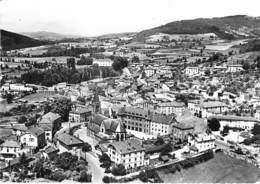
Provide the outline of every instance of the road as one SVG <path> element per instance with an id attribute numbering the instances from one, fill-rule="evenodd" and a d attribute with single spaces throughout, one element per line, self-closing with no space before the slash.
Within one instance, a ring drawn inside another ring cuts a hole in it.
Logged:
<path id="1" fill-rule="evenodd" d="M 92 174 L 92 182 L 95 183 L 103 183 L 102 180 L 105 174 L 105 169 L 100 167 L 100 163 L 97 157 L 93 156 L 93 154 L 87 152 L 86 155 L 86 159 L 90 168 L 90 170 Z"/>

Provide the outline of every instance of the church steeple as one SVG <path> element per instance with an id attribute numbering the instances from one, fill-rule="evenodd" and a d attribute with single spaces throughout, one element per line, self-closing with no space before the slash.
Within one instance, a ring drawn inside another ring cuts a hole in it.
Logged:
<path id="1" fill-rule="evenodd" d="M 98 93 L 96 92 L 98 91 L 95 91 L 92 101 L 92 106 L 94 114 L 95 113 L 99 113 L 100 111 L 101 106 Z"/>

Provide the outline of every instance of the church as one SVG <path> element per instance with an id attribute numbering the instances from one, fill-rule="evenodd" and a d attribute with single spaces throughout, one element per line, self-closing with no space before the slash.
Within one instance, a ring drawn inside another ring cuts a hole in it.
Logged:
<path id="1" fill-rule="evenodd" d="M 92 109 L 92 114 L 87 125 L 87 135 L 93 138 L 98 142 L 100 143 L 105 142 L 124 141 L 128 138 L 125 125 L 120 119 L 116 119 L 107 117 L 104 115 L 100 113 L 100 104 L 99 97 L 97 93 L 95 93 L 91 103 Z"/>

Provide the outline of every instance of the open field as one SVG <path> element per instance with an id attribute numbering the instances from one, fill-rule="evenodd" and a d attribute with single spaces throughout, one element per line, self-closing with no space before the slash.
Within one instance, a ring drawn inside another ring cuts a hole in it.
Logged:
<path id="1" fill-rule="evenodd" d="M 236 159 L 223 154 L 224 153 L 216 153 L 214 158 L 204 163 L 202 163 L 186 170 L 182 169 L 181 172 L 176 172 L 175 174 L 169 173 L 166 174 L 165 169 L 158 172 L 163 181 L 167 183 L 171 182 L 178 183 L 201 183 L 199 182 L 208 183 L 254 183 L 260 180 L 260 169 L 256 167 L 241 160 Z"/>

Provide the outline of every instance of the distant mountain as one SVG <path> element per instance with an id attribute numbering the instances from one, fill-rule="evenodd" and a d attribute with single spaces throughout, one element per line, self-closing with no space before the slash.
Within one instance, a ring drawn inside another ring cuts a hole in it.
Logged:
<path id="1" fill-rule="evenodd" d="M 80 38 L 83 36 L 75 35 L 66 35 L 58 33 L 44 31 L 41 31 L 37 32 L 25 32 L 21 33 L 21 34 L 31 37 L 35 39 L 41 40 L 56 41 L 67 39 L 71 39 Z"/>
<path id="2" fill-rule="evenodd" d="M 175 34 L 196 34 L 211 33 L 215 33 L 219 37 L 223 39 L 233 39 L 243 37 L 255 37 L 260 36 L 260 17 L 251 17 L 244 15 L 237 15 L 233 16 L 229 16 L 218 18 L 202 18 L 190 20 L 185 20 L 172 22 L 161 26 L 146 30 L 142 31 L 135 36 L 134 41 L 145 41 L 147 37 L 158 33 Z"/>
<path id="3" fill-rule="evenodd" d="M 114 33 L 106 34 L 98 36 L 96 37 L 99 39 L 110 39 L 115 38 L 126 37 L 130 37 L 136 35 L 136 32 L 127 32 L 123 33 Z"/>
<path id="4" fill-rule="evenodd" d="M 38 46 L 47 44 L 47 42 L 43 41 L 41 41 L 31 38 L 30 37 L 15 33 L 4 30 L 0 30 L 0 36 L 1 46 L 4 51 L 8 51 L 9 50 L 25 48 L 30 47 Z"/>

